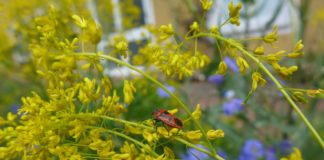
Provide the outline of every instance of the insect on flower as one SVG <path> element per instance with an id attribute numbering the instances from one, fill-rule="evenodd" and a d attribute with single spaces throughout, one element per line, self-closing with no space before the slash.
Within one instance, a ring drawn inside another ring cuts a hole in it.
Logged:
<path id="1" fill-rule="evenodd" d="M 154 121 L 157 122 L 162 122 L 163 124 L 168 126 L 174 128 L 182 129 L 183 127 L 183 123 L 180 119 L 173 115 L 168 112 L 167 110 L 163 109 L 159 109 L 155 111 L 151 114 L 154 116 Z"/>

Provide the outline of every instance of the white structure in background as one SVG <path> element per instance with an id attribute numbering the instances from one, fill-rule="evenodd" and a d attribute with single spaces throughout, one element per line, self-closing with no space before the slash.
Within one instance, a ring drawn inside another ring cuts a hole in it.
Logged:
<path id="1" fill-rule="evenodd" d="M 278 25 L 279 33 L 289 33 L 297 30 L 296 26 L 298 26 L 298 16 L 296 11 L 291 4 L 290 1 L 282 0 L 255 0 L 255 3 L 246 10 L 244 5 L 241 11 L 241 15 L 240 22 L 241 22 L 240 26 L 233 25 L 231 24 L 223 26 L 220 30 L 222 34 L 226 36 L 242 38 L 255 37 L 260 37 L 264 32 L 263 30 L 268 23 L 272 19 L 273 15 L 277 14 L 277 15 L 272 24 L 274 25 Z M 214 4 L 207 18 L 207 27 L 209 28 L 214 25 L 218 26 L 225 21 L 229 17 L 228 12 L 228 4 L 231 0 L 219 0 L 214 2 Z M 273 29 L 270 25 L 266 33 Z M 234 4 L 238 4 L 238 0 L 234 0 Z M 250 15 L 248 19 L 245 15 Z M 248 33 L 248 35 L 245 34 Z"/>
<path id="2" fill-rule="evenodd" d="M 152 0 L 134 0 L 138 3 L 140 3 L 139 6 L 143 15 L 144 23 L 137 27 L 133 28 L 129 30 L 123 30 L 122 19 L 121 12 L 122 14 L 122 9 L 119 4 L 123 0 L 106 0 L 111 2 L 114 7 L 113 8 L 113 14 L 114 28 L 116 32 L 117 33 L 110 33 L 106 35 L 103 34 L 102 39 L 98 45 L 97 50 L 100 51 L 104 51 L 106 46 L 107 46 L 109 41 L 115 37 L 118 33 L 118 32 L 123 31 L 123 35 L 127 40 L 130 43 L 138 41 L 143 41 L 149 38 L 151 38 L 151 35 L 147 29 L 143 27 L 144 25 L 151 24 L 155 24 L 154 14 Z M 131 75 L 138 75 L 137 73 L 131 70 L 126 67 L 117 67 L 115 68 L 107 68 L 104 70 L 104 74 L 107 74 L 111 76 L 118 77 L 123 77 Z M 94 2 L 93 1 L 95 0 L 88 0 L 88 6 L 93 16 L 93 17 L 97 23 L 100 23 L 97 12 L 96 6 Z M 129 62 L 128 58 L 122 60 Z M 145 67 L 138 67 L 139 69 L 143 69 Z M 108 21 L 112 19 L 107 19 L 107 21 Z"/>

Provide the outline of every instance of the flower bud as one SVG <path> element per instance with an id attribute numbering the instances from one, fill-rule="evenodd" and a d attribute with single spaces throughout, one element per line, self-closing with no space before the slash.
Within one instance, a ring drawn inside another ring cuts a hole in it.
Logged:
<path id="1" fill-rule="evenodd" d="M 257 55 L 264 55 L 264 51 L 265 53 L 264 48 L 263 46 L 258 46 L 254 51 L 253 53 Z"/>
<path id="2" fill-rule="evenodd" d="M 223 138 L 224 136 L 224 131 L 222 130 L 217 129 L 219 130 L 210 130 L 207 132 L 207 136 L 209 140 L 210 138 L 212 140 L 218 138 Z"/>
<path id="3" fill-rule="evenodd" d="M 221 61 L 218 66 L 218 69 L 216 73 L 219 74 L 224 75 L 225 74 L 227 70 L 227 66 L 225 62 L 223 61 Z"/>

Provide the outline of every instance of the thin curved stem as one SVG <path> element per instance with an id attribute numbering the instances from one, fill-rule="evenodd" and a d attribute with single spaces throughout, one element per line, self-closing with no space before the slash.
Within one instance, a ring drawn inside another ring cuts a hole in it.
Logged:
<path id="1" fill-rule="evenodd" d="M 324 143 L 322 139 L 309 121 L 289 95 L 280 83 L 273 75 L 265 66 L 260 60 L 255 57 L 250 53 L 241 47 L 236 45 L 236 44 L 223 37 L 222 36 L 209 33 L 200 33 L 192 37 L 193 39 L 195 36 L 199 37 L 203 36 L 212 37 L 225 42 L 231 45 L 236 48 L 240 51 L 246 56 L 253 60 L 260 68 L 263 72 L 269 76 L 269 77 L 275 84 L 279 90 L 284 96 L 288 102 L 297 113 L 299 116 L 309 129 L 318 142 L 322 148 L 323 150 L 324 148 Z"/>
<path id="2" fill-rule="evenodd" d="M 199 129 L 208 145 L 208 147 L 211 151 L 216 157 L 217 159 L 222 160 L 224 159 L 218 155 L 215 150 L 208 138 L 206 132 L 199 122 L 195 119 L 193 118 L 191 113 L 187 106 L 175 95 L 171 92 L 161 83 L 148 74 L 132 65 L 126 62 L 120 60 L 111 56 L 99 54 L 91 53 L 76 53 L 72 55 L 79 56 L 97 56 L 114 62 L 120 65 L 126 66 L 127 67 L 139 73 L 149 80 L 156 84 L 166 92 L 179 103 L 181 108 L 191 117 L 195 124 Z"/>

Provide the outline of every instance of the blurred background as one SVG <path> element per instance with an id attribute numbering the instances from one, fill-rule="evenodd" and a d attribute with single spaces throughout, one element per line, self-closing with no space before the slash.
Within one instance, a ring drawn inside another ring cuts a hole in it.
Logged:
<path id="1" fill-rule="evenodd" d="M 28 46 L 34 37 L 32 30 L 36 27 L 33 18 L 50 14 L 52 5 L 62 17 L 58 24 L 62 31 L 62 36 L 71 37 L 76 36 L 74 28 L 69 28 L 67 21 L 74 14 L 92 19 L 102 27 L 102 36 L 100 41 L 97 45 L 87 44 L 87 51 L 102 51 L 107 54 L 112 51 L 111 42 L 117 35 L 122 35 L 127 39 L 131 57 L 123 60 L 133 63 L 133 59 L 147 43 L 156 41 L 156 37 L 150 31 L 151 26 L 157 27 L 171 23 L 174 27 L 177 34 L 175 39 L 182 40 L 194 20 L 200 22 L 201 28 L 206 30 L 212 26 L 222 24 L 228 16 L 227 6 L 230 0 L 214 0 L 213 6 L 208 13 L 203 11 L 199 0 L 56 0 L 30 0 L 26 1 L 16 0 L 0 0 L 0 116 L 6 116 L 8 112 L 17 112 L 21 103 L 21 97 L 31 95 L 33 91 L 42 94 L 46 94 L 45 84 L 36 73 L 36 69 Z M 200 50 L 212 59 L 211 63 L 202 71 L 195 73 L 193 77 L 182 80 L 167 78 L 162 75 L 156 75 L 167 87 L 193 109 L 199 103 L 204 111 L 202 120 L 206 128 L 216 128 L 223 129 L 226 137 L 214 143 L 221 155 L 229 159 L 259 159 L 274 160 L 291 153 L 294 146 L 301 149 L 304 159 L 324 159 L 324 152 L 309 132 L 305 125 L 295 113 L 276 88 L 270 81 L 266 86 L 255 93 L 246 105 L 240 105 L 250 90 L 249 75 L 241 76 L 234 60 L 228 57 L 224 59 L 229 68 L 230 72 L 224 76 L 216 74 L 217 65 L 220 60 L 216 42 L 207 38 L 201 38 L 198 45 Z M 266 53 L 272 53 L 283 49 L 288 50 L 294 47 L 295 43 L 301 39 L 305 45 L 303 58 L 294 60 L 286 59 L 281 63 L 289 65 L 298 65 L 299 69 L 290 79 L 281 79 L 282 83 L 290 88 L 298 88 L 311 89 L 324 88 L 324 2 L 320 0 L 272 0 L 240 0 L 244 4 L 241 14 L 241 23 L 239 27 L 232 25 L 226 25 L 219 31 L 226 37 L 245 40 L 263 36 L 271 31 L 273 26 L 277 25 L 279 29 L 279 39 L 273 46 L 266 46 Z M 124 119 L 140 121 L 151 117 L 151 112 L 157 108 L 172 108 L 178 104 L 161 89 L 148 82 L 140 79 L 134 83 L 138 91 L 135 96 L 135 102 L 128 106 L 128 111 L 125 115 Z M 324 100 L 319 98 L 310 99 L 305 103 L 299 103 L 300 107 L 320 134 L 324 138 Z M 122 91 L 122 85 L 118 82 L 123 77 L 131 76 L 130 71 L 117 65 L 102 62 L 105 66 L 105 74 L 110 75 L 116 88 Z M 181 159 L 196 159 L 192 154 L 194 150 L 173 144 L 172 149 L 177 150 Z M 252 51 L 261 41 L 242 41 L 245 47 Z M 196 152 L 203 159 L 208 156 Z M 183 113 L 179 113 L 179 117 L 184 117 Z"/>

